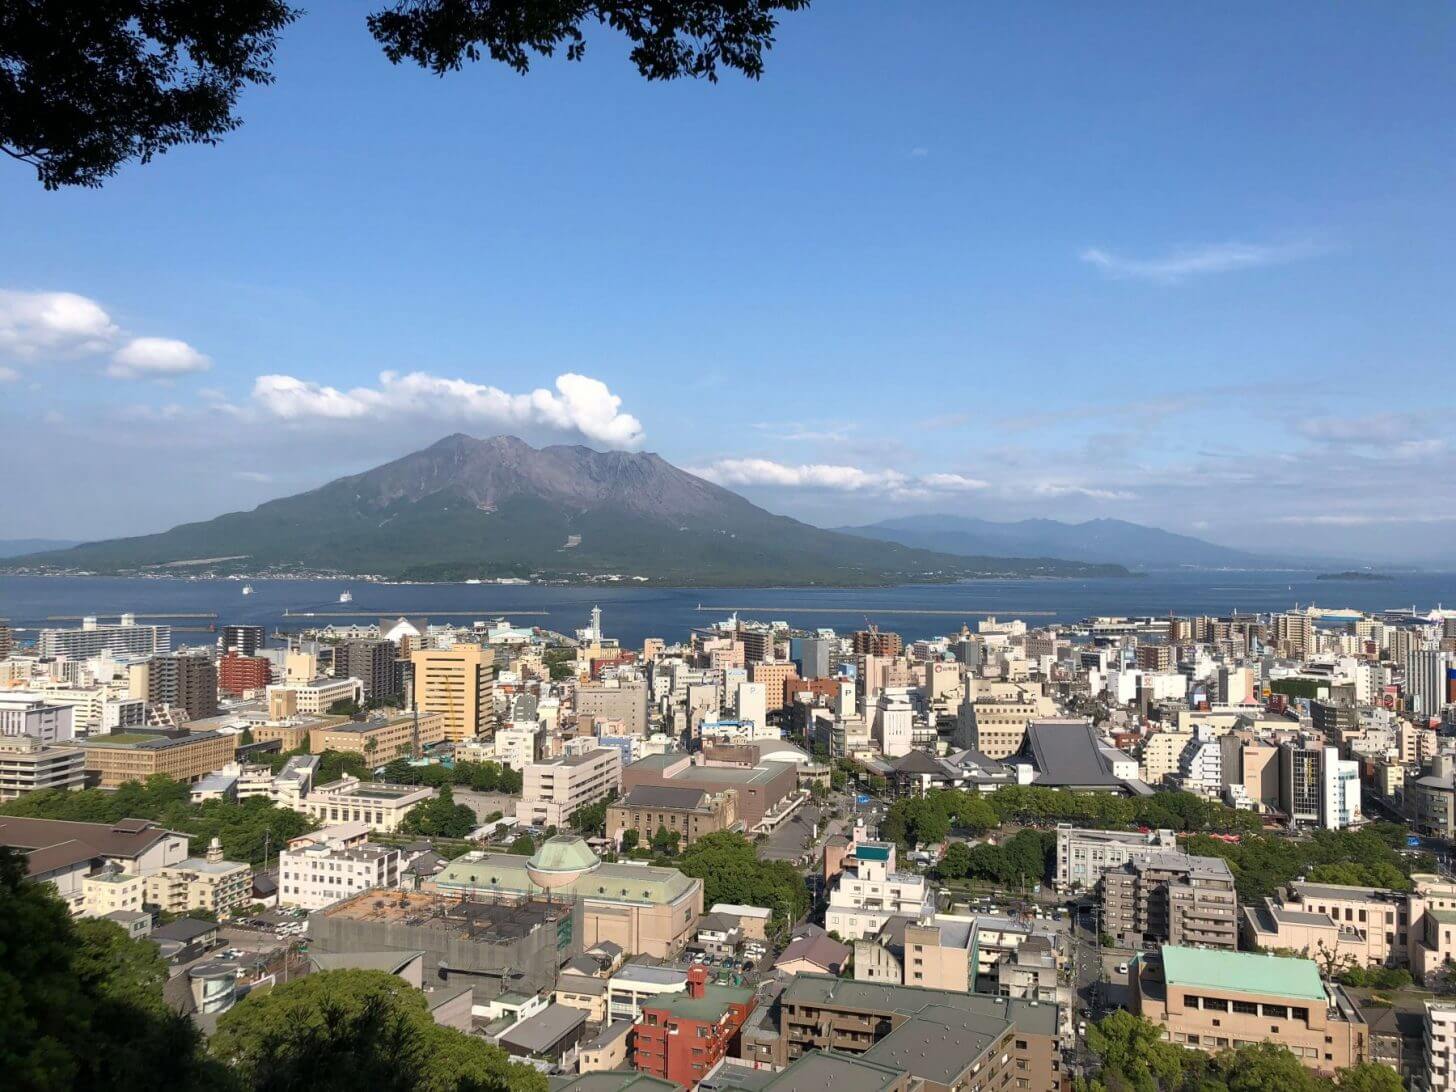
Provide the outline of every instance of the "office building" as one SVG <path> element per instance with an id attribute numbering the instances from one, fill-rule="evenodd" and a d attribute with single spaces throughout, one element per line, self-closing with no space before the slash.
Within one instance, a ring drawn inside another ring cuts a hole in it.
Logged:
<path id="1" fill-rule="evenodd" d="M 1161 944 L 1234 950 L 1238 947 L 1239 907 L 1232 873 L 1223 858 L 1192 856 L 1170 850 L 1139 857 L 1102 874 L 1102 926 L 1123 948 L 1146 949 Z"/>
<path id="2" fill-rule="evenodd" d="M 597 682 L 583 683 L 577 687 L 575 696 L 578 728 L 583 732 L 590 732 L 595 724 L 606 721 L 615 722 L 621 725 L 620 734 L 627 736 L 645 736 L 648 732 L 648 685 L 645 679 L 620 678 Z"/>
<path id="3" fill-rule="evenodd" d="M 734 793 L 737 818 L 751 835 L 772 828 L 789 814 L 797 801 L 798 767 L 788 762 L 765 761 L 751 768 L 693 763 L 691 756 L 675 754 L 647 755 L 622 770 L 622 787 L 625 792 L 644 785 L 661 785 L 694 788 L 710 794 L 726 791 Z"/>
<path id="4" fill-rule="evenodd" d="M 0 736 L 0 801 L 10 800 L 32 792 L 46 790 L 73 790 L 83 788 L 85 780 L 85 753 L 80 747 L 49 745 L 29 736 Z"/>
<path id="5" fill-rule="evenodd" d="M 386 713 L 367 714 L 363 719 L 352 719 L 313 727 L 309 733 L 309 750 L 314 754 L 335 751 L 361 755 L 372 767 L 382 766 L 398 758 L 411 756 L 418 746 L 419 751 L 445 741 L 444 718 L 440 713 Z"/>
<path id="6" fill-rule="evenodd" d="M 753 662 L 748 665 L 749 678 L 752 683 L 763 687 L 765 707 L 766 713 L 776 713 L 787 705 L 786 696 L 799 676 L 794 662 L 785 660 L 769 661 Z"/>
<path id="7" fill-rule="evenodd" d="M 660 828 L 679 835 L 681 847 L 689 845 L 706 834 L 736 828 L 737 822 L 735 793 L 724 791 L 711 794 L 695 788 L 658 785 L 644 785 L 631 790 L 624 796 L 614 801 L 607 809 L 606 837 L 620 844 L 622 836 L 627 830 L 637 831 L 639 843 L 647 846 Z"/>
<path id="8" fill-rule="evenodd" d="M 43 744 L 64 743 L 74 738 L 74 712 L 71 705 L 47 701 L 39 697 L 6 695 L 0 692 L 0 737 L 26 737 Z"/>
<path id="9" fill-rule="evenodd" d="M 522 797 L 516 807 L 516 816 L 523 825 L 564 828 L 573 812 L 606 797 L 621 786 L 621 751 L 615 748 L 600 748 L 581 754 L 567 755 L 550 761 L 527 763 L 522 772 Z"/>
<path id="10" fill-rule="evenodd" d="M 1411 711 L 1425 718 L 1438 717 L 1447 703 L 1447 670 L 1450 660 L 1450 653 L 1437 649 L 1412 649 L 1405 658 L 1405 690 Z"/>
<path id="11" fill-rule="evenodd" d="M 72 660 L 84 660 L 107 652 L 138 655 L 166 654 L 171 648 L 171 626 L 137 624 L 134 615 L 123 614 L 118 624 L 99 624 L 95 617 L 84 618 L 81 628 L 44 628 L 39 631 L 36 644 L 37 655 L 44 657 L 65 657 Z"/>
<path id="12" fill-rule="evenodd" d="M 1164 829 L 1148 832 L 1121 832 L 1076 828 L 1066 823 L 1058 823 L 1056 830 L 1056 848 L 1054 884 L 1059 892 L 1094 890 L 1108 870 L 1121 867 L 1130 861 L 1177 848 L 1174 832 Z"/>
<path id="13" fill-rule="evenodd" d="M 1280 807 L 1292 823 L 1303 825 L 1319 825 L 1322 819 L 1321 798 L 1322 785 L 1321 774 L 1324 747 L 1291 741 L 1280 744 Z"/>
<path id="14" fill-rule="evenodd" d="M 391 833 L 397 830 L 410 810 L 434 796 L 436 791 L 431 787 L 390 784 L 382 782 L 362 782 L 351 775 L 315 787 L 291 807 L 326 825 L 335 825 L 349 822 L 366 824 L 371 831 Z"/>
<path id="15" fill-rule="evenodd" d="M 343 640 L 334 646 L 333 663 L 334 678 L 353 678 L 361 681 L 363 698 L 365 702 L 398 703 L 403 689 L 403 671 L 399 656 L 399 649 L 393 641 L 382 639 L 355 639 Z"/>
<path id="16" fill-rule="evenodd" d="M 346 703 L 344 707 L 361 705 L 363 700 L 363 685 L 360 680 L 352 678 L 337 679 L 321 676 L 309 681 L 269 686 L 266 693 L 269 720 L 282 721 L 299 716 L 318 716 L 327 714 L 339 703 Z"/>
<path id="17" fill-rule="evenodd" d="M 797 651 L 796 659 L 799 675 L 806 679 L 827 678 L 831 673 L 832 657 L 837 648 L 837 642 L 826 638 L 801 638 L 794 641 Z"/>
<path id="18" fill-rule="evenodd" d="M 1408 894 L 1384 889 L 1303 882 L 1290 883 L 1285 891 L 1243 908 L 1241 930 L 1245 947 L 1269 951 L 1282 950 L 1307 953 L 1311 958 L 1330 959 L 1335 966 L 1382 966 L 1408 963 L 1410 923 Z"/>
<path id="19" fill-rule="evenodd" d="M 1139 955 L 1133 960 L 1129 975 L 1132 1012 L 1163 1026 L 1172 1043 L 1212 1053 L 1274 1040 L 1290 1050 L 1305 1067 L 1326 1075 L 1368 1059 L 1368 1030 L 1361 1013 L 1340 987 L 1324 984 L 1314 961 L 1260 954 L 1167 946 L 1157 956 Z"/>
<path id="20" fill-rule="evenodd" d="M 375 888 L 393 888 L 399 883 L 402 869 L 400 848 L 371 844 L 365 841 L 367 830 L 362 824 L 324 828 L 292 840 L 279 857 L 278 897 L 280 905 L 316 910 Z"/>
<path id="21" fill-rule="evenodd" d="M 154 733 L 112 733 L 87 737 L 80 745 L 84 748 L 87 772 L 94 777 L 101 788 L 115 788 L 128 781 L 143 781 L 157 773 L 188 784 L 234 760 L 238 737 L 232 734 L 207 731 L 173 735 Z"/>
<path id="22" fill-rule="evenodd" d="M 472 644 L 458 644 L 450 649 L 415 650 L 411 655 L 415 705 L 422 711 L 442 714 L 444 719 L 445 739 L 456 742 L 491 734 L 495 724 L 494 701 L 495 667 L 491 650 Z"/>

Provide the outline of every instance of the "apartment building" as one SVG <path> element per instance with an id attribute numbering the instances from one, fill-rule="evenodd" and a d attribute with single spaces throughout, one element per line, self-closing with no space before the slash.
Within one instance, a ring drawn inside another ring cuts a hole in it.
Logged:
<path id="1" fill-rule="evenodd" d="M 84 750 L 87 773 L 95 777 L 102 788 L 115 788 L 128 781 L 143 781 L 157 773 L 188 784 L 234 760 L 238 737 L 227 733 L 207 731 L 175 735 L 136 733 L 112 733 L 89 737 L 80 743 Z"/>
<path id="2" fill-rule="evenodd" d="M 641 844 L 648 844 L 659 828 L 678 833 L 681 846 L 689 845 L 706 834 L 734 828 L 737 824 L 736 797 L 730 792 L 707 793 L 699 789 L 673 786 L 647 785 L 630 790 L 627 795 L 613 802 L 607 809 L 606 836 L 619 844 L 626 830 L 636 830 Z"/>
<path id="3" fill-rule="evenodd" d="M 435 790 L 427 786 L 398 785 L 381 782 L 362 782 L 353 776 L 345 776 L 339 780 L 314 787 L 292 807 L 323 824 L 332 825 L 350 822 L 366 824 L 371 831 L 391 833 L 397 830 L 410 810 L 434 796 Z"/>
<path id="4" fill-rule="evenodd" d="M 354 678 L 360 680 L 364 701 L 398 700 L 403 690 L 403 669 L 399 657 L 399 649 L 393 641 L 380 638 L 357 638 L 343 640 L 335 645 L 333 651 L 333 676 L 341 679 Z"/>
<path id="5" fill-rule="evenodd" d="M 220 693 L 239 697 L 266 690 L 272 678 L 272 663 L 268 658 L 242 655 L 230 650 L 217 661 L 217 685 Z"/>
<path id="6" fill-rule="evenodd" d="M 402 867 L 402 852 L 396 847 L 368 844 L 362 823 L 348 826 L 328 827 L 292 840 L 279 857 L 279 904 L 316 910 L 374 888 L 391 888 L 399 883 Z"/>
<path id="7" fill-rule="evenodd" d="M 798 673 L 795 664 L 791 661 L 766 661 L 750 662 L 748 668 L 750 681 L 764 687 L 766 713 L 772 713 L 781 710 L 786 705 L 786 696 L 793 682 L 797 681 Z"/>
<path id="8" fill-rule="evenodd" d="M 172 653 L 152 657 L 143 664 L 137 666 L 145 680 L 144 690 L 134 674 L 132 682 L 132 697 L 144 697 L 150 706 L 166 705 L 171 708 L 185 711 L 186 720 L 201 720 L 216 716 L 218 711 L 218 670 L 209 656 L 189 653 Z"/>
<path id="9" fill-rule="evenodd" d="M 215 836 L 211 841 L 204 857 L 189 857 L 175 864 L 166 866 L 144 877 L 146 903 L 163 911 L 181 913 L 191 910 L 203 910 L 216 914 L 224 914 L 251 901 L 252 871 L 248 864 L 225 860 L 219 840 Z"/>
<path id="10" fill-rule="evenodd" d="M 1456 1003 L 1439 1000 L 1424 1001 L 1423 1026 L 1423 1055 L 1425 1082 L 1415 1086 L 1429 1092 L 1456 1092 Z"/>
<path id="11" fill-rule="evenodd" d="M 266 633 L 263 626 L 242 624 L 229 624 L 221 627 L 218 639 L 218 650 L 225 656 L 231 652 L 242 658 L 253 658 L 258 656 L 259 651 L 264 649 L 266 644 Z"/>
<path id="12" fill-rule="evenodd" d="M 643 1005 L 651 1002 L 663 994 L 685 992 L 687 972 L 673 967 L 626 963 L 608 979 L 607 1016 L 610 1021 L 636 1022 L 640 1018 Z"/>
<path id="13" fill-rule="evenodd" d="M 851 981 L 815 973 L 795 975 L 780 997 L 778 1036 L 744 1043 L 743 1060 L 758 1065 L 790 1065 L 817 1052 L 847 1055 L 910 1076 L 912 1086 L 927 1092 L 986 1092 L 1004 1089 L 1054 1090 L 1062 1085 L 1060 1052 L 1057 1039 L 1058 1006 L 979 994 Z"/>
<path id="14" fill-rule="evenodd" d="M 81 628 L 44 628 L 39 631 L 36 644 L 37 656 L 53 658 L 63 657 L 73 660 L 85 660 L 105 652 L 147 655 L 167 653 L 171 648 L 171 627 L 167 625 L 138 625 L 132 614 L 122 614 L 118 624 L 99 624 L 96 617 L 84 617 Z"/>
<path id="15" fill-rule="evenodd" d="M 581 754 L 568 755 L 548 761 L 528 763 L 522 771 L 522 799 L 517 803 L 516 816 L 523 825 L 565 827 L 570 817 L 576 810 L 604 798 L 621 785 L 621 751 L 615 748 L 600 748 Z"/>
<path id="16" fill-rule="evenodd" d="M 578 729 L 585 732 L 598 722 L 607 721 L 621 724 L 620 735 L 643 736 L 648 733 L 648 682 L 643 678 L 618 678 L 603 681 L 582 683 L 576 688 L 575 699 Z"/>
<path id="17" fill-rule="evenodd" d="M 1107 870 L 1120 867 L 1132 860 L 1159 852 L 1177 849 L 1175 834 L 1170 830 L 1162 829 L 1148 833 L 1111 831 L 1076 828 L 1068 823 L 1058 823 L 1056 830 L 1056 852 L 1054 884 L 1059 892 L 1095 889 Z"/>
<path id="18" fill-rule="evenodd" d="M 309 733 L 309 750 L 316 755 L 330 750 L 360 755 L 373 766 L 381 766 L 397 758 L 410 756 L 416 743 L 423 749 L 446 740 L 444 714 L 422 712 L 417 715 L 409 713 L 372 715 L 360 720 L 351 720 L 314 727 Z"/>
<path id="19" fill-rule="evenodd" d="M 1120 946 L 1141 949 L 1163 944 L 1234 951 L 1238 946 L 1239 906 L 1232 873 L 1223 858 L 1194 856 L 1165 850 L 1135 859 L 1104 873 L 1102 884 L 1102 928 L 1116 938 Z"/>
<path id="20" fill-rule="evenodd" d="M 934 895 L 923 875 L 897 872 L 896 847 L 892 842 L 861 842 L 854 845 L 852 854 L 843 861 L 843 868 L 831 887 L 825 914 L 825 929 L 848 941 L 875 936 L 890 917 L 900 915 L 920 919 L 934 912 Z"/>
<path id="21" fill-rule="evenodd" d="M 1361 1014 L 1340 987 L 1323 983 L 1317 965 L 1311 960 L 1250 953 L 1165 946 L 1159 956 L 1139 955 L 1133 960 L 1129 974 L 1132 1012 L 1163 1026 L 1168 1041 L 1211 1053 L 1273 1040 L 1288 1048 L 1305 1067 L 1327 1075 L 1369 1058 L 1369 1030 Z"/>
<path id="22" fill-rule="evenodd" d="M 633 1039 L 633 1065 L 638 1071 L 692 1089 L 721 1064 L 731 1048 L 736 1047 L 739 1032 L 758 1003 L 754 989 L 709 983 L 707 967 L 695 966 L 688 970 L 683 992 L 662 994 L 642 1004 L 642 1017 Z"/>
<path id="23" fill-rule="evenodd" d="M 492 651 L 476 644 L 458 644 L 448 649 L 422 649 L 413 651 L 411 657 L 415 705 L 423 712 L 439 713 L 444 717 L 445 739 L 456 742 L 492 733 L 495 724 L 494 695 L 495 665 Z"/>
<path id="24" fill-rule="evenodd" d="M 1243 908 L 1241 930 L 1246 947 L 1299 952 L 1310 958 L 1332 960 L 1332 965 L 1381 966 L 1404 964 L 1409 961 L 1410 935 L 1409 900 L 1407 893 L 1366 887 L 1298 882 L 1289 884 L 1285 892 Z"/>
<path id="25" fill-rule="evenodd" d="M 142 877 L 113 868 L 104 868 L 81 879 L 81 904 L 78 914 L 85 917 L 104 917 L 113 913 L 137 913 L 142 911 L 145 901 L 145 885 Z"/>
<path id="26" fill-rule="evenodd" d="M 71 790 L 83 788 L 85 780 L 85 751 L 79 747 L 47 745 L 29 736 L 0 736 L 0 801 L 13 799 L 31 792 L 50 789 Z"/>

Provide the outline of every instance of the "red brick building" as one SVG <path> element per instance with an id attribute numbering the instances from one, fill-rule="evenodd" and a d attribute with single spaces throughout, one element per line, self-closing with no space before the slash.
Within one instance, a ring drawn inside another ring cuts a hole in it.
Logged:
<path id="1" fill-rule="evenodd" d="M 270 661 L 264 658 L 242 656 L 231 651 L 218 660 L 218 692 L 234 695 L 240 695 L 248 691 L 265 689 L 270 681 Z"/>
<path id="2" fill-rule="evenodd" d="M 731 1052 L 736 1052 L 740 1030 L 757 1003 L 752 989 L 709 984 L 707 968 L 698 965 L 689 970 L 685 993 L 660 995 L 642 1005 L 642 1021 L 635 1026 L 632 1064 L 638 1070 L 692 1089 Z"/>

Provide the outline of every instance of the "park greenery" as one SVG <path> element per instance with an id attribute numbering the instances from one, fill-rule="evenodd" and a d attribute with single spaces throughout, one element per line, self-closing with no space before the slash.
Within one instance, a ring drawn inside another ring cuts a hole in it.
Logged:
<path id="1" fill-rule="evenodd" d="M 1076 1079 L 1076 1092 L 1266 1092 L 1271 1089 L 1287 1092 L 1398 1092 L 1404 1087 L 1395 1069 L 1367 1062 L 1341 1071 L 1337 1083 L 1306 1068 L 1285 1046 L 1268 1041 L 1211 1055 L 1162 1040 L 1161 1026 L 1119 1009 L 1087 1029 L 1087 1044 L 1102 1064 L 1096 1076 Z"/>
<path id="2" fill-rule="evenodd" d="M 1000 845 L 987 842 L 973 845 L 957 841 L 948 846 L 938 868 L 941 878 L 950 880 L 968 878 L 1003 885 L 1028 885 L 1040 883 L 1046 875 L 1051 857 L 1055 850 L 1055 835 L 1051 832 L 1023 828 Z"/>
<path id="3" fill-rule="evenodd" d="M 468 806 L 455 803 L 451 784 L 440 785 L 436 796 L 413 807 L 402 820 L 401 829 L 405 833 L 425 836 L 458 839 L 467 837 L 476 827 L 475 812 Z"/>
<path id="4" fill-rule="evenodd" d="M 46 790 L 29 794 L 0 806 L 0 814 L 49 819 L 111 824 L 126 818 L 151 819 L 167 829 L 189 834 L 192 853 L 200 855 L 214 836 L 219 839 L 225 858 L 260 865 L 266 855 L 273 856 L 292 839 L 314 828 L 311 818 L 260 797 L 238 802 L 212 800 L 198 804 L 189 803 L 189 786 L 161 775 L 152 775 L 144 783 L 127 782 L 114 791 L 95 789 L 75 791 Z"/>
<path id="5" fill-rule="evenodd" d="M 569 816 L 568 823 L 573 830 L 586 837 L 603 836 L 606 828 L 607 809 L 618 797 L 617 790 L 611 790 L 606 796 L 578 809 Z"/>
<path id="6" fill-rule="evenodd" d="M 1412 872 L 1435 871 L 1434 863 L 1428 855 L 1403 853 L 1407 829 L 1395 823 L 1375 822 L 1359 830 L 1318 830 L 1308 837 L 1296 839 L 1277 834 L 1246 835 L 1236 844 L 1194 833 L 1183 844 L 1184 851 L 1197 855 L 1222 857 L 1229 863 L 1241 901 L 1248 903 L 1274 894 L 1280 887 L 1302 876 L 1313 882 L 1410 890 Z"/>
<path id="7" fill-rule="evenodd" d="M 499 792 L 505 794 L 519 794 L 522 787 L 521 773 L 509 766 L 489 761 L 483 762 L 459 761 L 448 767 L 441 764 L 412 765 L 407 759 L 399 758 L 384 765 L 379 780 L 397 784 L 424 785 L 435 787 L 450 784 L 480 792 Z"/>
<path id="8" fill-rule="evenodd" d="M 704 884 L 704 904 L 709 906 L 722 902 L 764 907 L 771 911 L 770 929 L 781 933 L 809 912 L 810 896 L 803 876 L 790 862 L 761 860 L 752 842 L 735 832 L 719 831 L 701 837 L 684 849 L 674 863 L 684 874 L 702 879 Z"/>

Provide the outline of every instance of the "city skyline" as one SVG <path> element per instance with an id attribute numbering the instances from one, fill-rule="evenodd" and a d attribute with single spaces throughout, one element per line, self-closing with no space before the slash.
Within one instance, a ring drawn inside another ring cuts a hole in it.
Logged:
<path id="1" fill-rule="evenodd" d="M 949 4 L 895 13 L 817 7 L 783 21 L 762 82 L 648 85 L 625 63 L 622 43 L 598 35 L 583 64 L 537 63 L 525 79 L 486 63 L 441 80 L 384 63 L 353 11 L 327 4 L 297 23 L 280 47 L 277 84 L 243 96 L 244 127 L 214 148 L 179 148 L 92 191 L 44 193 L 20 166 L 0 172 L 9 260 L 0 282 L 0 376 L 13 473 L 61 483 L 3 521 L 0 537 L 101 538 L 152 531 L 290 495 L 403 454 L 453 431 L 656 452 L 773 510 L 827 527 L 940 510 L 989 518 L 1128 519 L 1239 547 L 1431 564 L 1452 556 L 1436 539 L 1449 524 L 1456 456 L 1436 427 L 1447 415 L 1449 189 L 1452 138 L 1441 114 L 1453 78 L 1436 43 L 1452 29 L 1449 11 L 1299 8 L 1208 13 L 966 11 Z"/>

